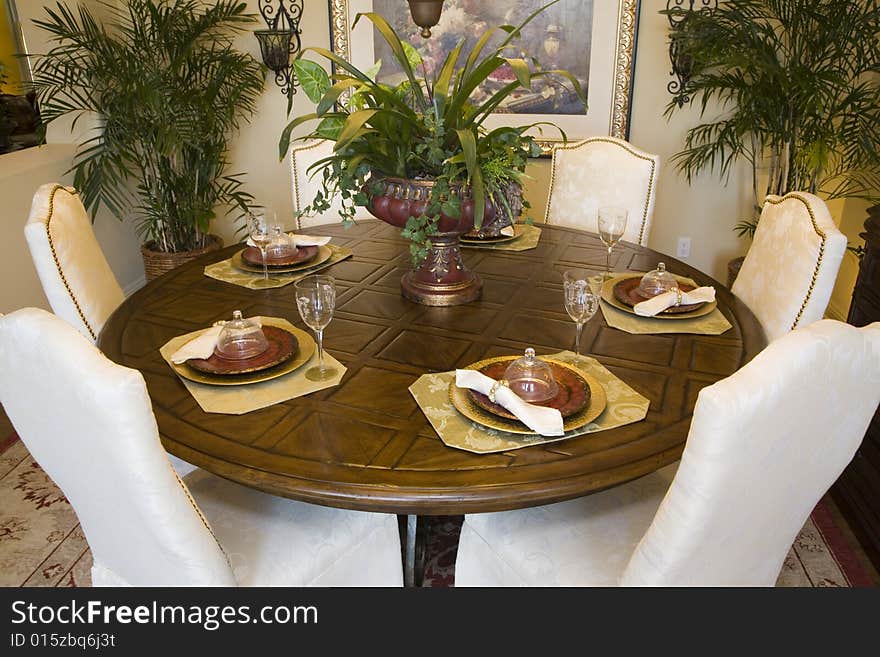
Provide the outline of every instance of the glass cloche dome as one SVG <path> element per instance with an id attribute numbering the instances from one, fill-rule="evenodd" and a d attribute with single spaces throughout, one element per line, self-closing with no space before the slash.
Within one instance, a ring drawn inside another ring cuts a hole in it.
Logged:
<path id="1" fill-rule="evenodd" d="M 273 234 L 271 239 L 266 248 L 267 258 L 273 260 L 280 260 L 288 258 L 296 254 L 297 248 L 294 241 L 281 227 L 276 225 L 273 229 Z"/>
<path id="2" fill-rule="evenodd" d="M 558 385 L 548 364 L 536 357 L 534 348 L 527 348 L 523 357 L 514 360 L 507 368 L 504 375 L 510 389 L 526 402 L 541 402 L 554 398 L 558 392 Z"/>
<path id="3" fill-rule="evenodd" d="M 677 290 L 679 286 L 676 278 L 666 270 L 665 263 L 660 262 L 654 270 L 648 272 L 643 276 L 637 289 L 638 294 L 646 298 L 650 298 L 669 291 Z"/>
<path id="4" fill-rule="evenodd" d="M 216 351 L 220 356 L 229 359 L 244 359 L 254 357 L 264 352 L 269 346 L 264 333 L 257 322 L 243 318 L 240 310 L 234 310 L 232 320 L 224 322 L 217 342 Z"/>

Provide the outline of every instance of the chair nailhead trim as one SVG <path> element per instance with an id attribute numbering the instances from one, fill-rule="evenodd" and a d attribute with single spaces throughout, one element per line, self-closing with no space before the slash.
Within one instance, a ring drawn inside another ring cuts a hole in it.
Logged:
<path id="1" fill-rule="evenodd" d="M 806 296 L 792 325 L 790 330 L 794 330 L 797 326 L 811 298 L 823 260 L 824 253 L 827 236 L 819 227 L 812 209 L 808 201 L 803 197 L 796 193 L 792 192 L 776 200 L 766 198 L 765 202 L 774 205 L 778 205 L 790 198 L 798 200 L 806 207 L 813 229 L 821 239 L 818 256 L 814 269 Z"/>
<path id="2" fill-rule="evenodd" d="M 44 222 L 48 242 L 57 271 L 81 319 L 93 340 L 97 340 L 97 335 L 89 323 L 77 299 L 72 291 L 60 264 L 50 230 L 50 224 L 54 211 L 54 200 L 55 194 L 59 191 L 64 191 L 76 197 L 76 191 L 65 187 L 61 185 L 56 185 L 51 190 L 49 196 L 49 201 L 48 214 Z"/>

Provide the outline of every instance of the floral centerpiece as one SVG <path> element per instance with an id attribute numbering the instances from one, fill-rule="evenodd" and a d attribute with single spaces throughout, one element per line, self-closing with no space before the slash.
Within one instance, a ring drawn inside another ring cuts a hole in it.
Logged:
<path id="1" fill-rule="evenodd" d="M 379 218 L 401 228 L 402 235 L 410 240 L 414 270 L 402 280 L 404 296 L 423 303 L 446 306 L 469 301 L 479 295 L 480 279 L 466 269 L 460 259 L 458 239 L 460 234 L 497 235 L 501 228 L 515 222 L 524 205 L 520 185 L 528 159 L 542 152 L 528 131 L 547 123 L 486 129 L 485 121 L 515 90 L 532 89 L 533 81 L 548 77 L 565 79 L 583 100 L 584 94 L 577 79 L 566 70 L 543 70 L 535 59 L 508 56 L 523 28 L 548 7 L 560 1 L 555 0 L 533 13 L 517 26 L 503 25 L 485 31 L 469 52 L 463 52 L 465 40 L 461 38 L 430 75 L 417 50 L 402 39 L 382 16 L 375 13 L 358 14 L 354 24 L 363 18 L 371 21 L 390 49 L 404 76 L 395 86 L 377 81 L 381 61 L 365 72 L 325 48 L 308 48 L 336 65 L 332 79 L 318 63 L 299 57 L 293 66 L 304 93 L 317 105 L 314 112 L 297 117 L 284 128 L 279 145 L 282 159 L 287 153 L 294 128 L 312 121 L 318 122 L 312 131 L 299 139 L 327 139 L 335 141 L 333 154 L 312 166 L 312 175 L 321 175 L 321 189 L 303 213 L 325 212 L 337 195 L 341 197 L 343 223 L 352 223 L 357 206 L 363 206 Z M 512 78 L 486 96 L 481 86 L 500 69 L 512 71 Z"/>

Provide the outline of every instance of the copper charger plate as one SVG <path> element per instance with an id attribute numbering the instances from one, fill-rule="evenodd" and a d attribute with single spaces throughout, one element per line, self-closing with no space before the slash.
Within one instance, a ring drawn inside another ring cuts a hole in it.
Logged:
<path id="1" fill-rule="evenodd" d="M 285 266 L 276 266 L 268 269 L 274 274 L 281 273 L 291 273 L 306 270 L 317 266 L 324 263 L 332 257 L 332 252 L 330 248 L 326 246 L 319 246 L 316 256 L 309 260 L 298 264 Z M 243 250 L 234 254 L 231 258 L 231 263 L 235 268 L 246 272 L 263 274 L 262 262 L 257 266 L 249 264 L 243 260 L 242 256 Z"/>
<path id="2" fill-rule="evenodd" d="M 561 366 L 554 362 L 548 362 L 559 389 L 555 398 L 542 402 L 532 402 L 536 405 L 554 408 L 560 411 L 563 419 L 583 410 L 590 402 L 590 389 L 587 383 L 580 374 L 571 368 Z M 502 417 L 513 420 L 517 420 L 516 416 L 499 404 L 491 402 L 487 396 L 481 393 L 468 389 L 468 393 L 476 404 L 485 410 Z M 479 371 L 483 374 L 493 379 L 498 380 L 502 379 L 507 368 L 512 359 L 507 359 L 482 366 Z"/>
<path id="3" fill-rule="evenodd" d="M 267 258 L 266 266 L 270 269 L 274 269 L 278 267 L 286 267 L 307 262 L 315 258 L 318 253 L 318 245 L 310 246 L 298 247 L 295 253 L 285 258 Z M 252 246 L 247 246 L 241 253 L 242 261 L 246 264 L 256 267 L 262 268 L 262 255 L 258 247 Z"/>
<path id="4" fill-rule="evenodd" d="M 634 290 L 639 284 L 641 276 L 624 275 L 610 279 L 604 283 L 601 289 L 601 298 L 615 308 L 639 317 L 632 308 L 635 304 L 646 300 Z M 699 317 L 709 314 L 717 307 L 717 301 L 690 304 L 668 309 L 652 317 L 646 317 L 646 319 L 687 319 Z M 682 291 L 689 291 L 695 288 L 692 284 L 679 281 Z"/>
<path id="5" fill-rule="evenodd" d="M 567 416 L 563 415 L 563 427 L 566 432 L 581 428 L 592 422 L 601 415 L 607 405 L 607 397 L 604 389 L 598 380 L 566 363 L 547 358 L 542 358 L 554 368 L 554 376 L 557 368 L 568 369 L 573 373 L 565 378 L 570 381 L 575 381 L 580 378 L 589 391 L 584 391 L 587 403 L 579 410 Z M 453 407 L 468 419 L 485 427 L 511 433 L 526 435 L 541 435 L 526 427 L 521 421 L 501 416 L 484 408 L 477 404 L 469 389 L 458 388 L 453 378 L 449 388 L 449 395 Z M 488 359 L 474 363 L 466 368 L 479 370 L 500 362 L 505 370 L 510 361 L 515 360 L 519 356 L 508 356 Z"/>
<path id="6" fill-rule="evenodd" d="M 266 381 L 283 376 L 299 368 L 309 360 L 316 350 L 316 344 L 309 334 L 295 327 L 285 320 L 278 318 L 264 318 L 263 325 L 264 330 L 274 327 L 291 336 L 295 349 L 287 359 L 265 368 L 249 372 L 240 372 L 236 374 L 213 374 L 200 371 L 190 366 L 191 360 L 181 364 L 169 363 L 176 373 L 183 378 L 199 383 L 222 386 L 241 385 Z M 271 348 L 260 357 L 270 352 Z M 228 361 L 241 363 L 242 361 Z"/>
<path id="7" fill-rule="evenodd" d="M 261 327 L 269 345 L 262 353 L 252 357 L 241 359 L 231 359 L 214 352 L 208 359 L 190 359 L 185 362 L 188 366 L 200 372 L 216 375 L 237 375 L 265 370 L 286 361 L 296 353 L 298 346 L 296 338 L 286 330 L 268 325 Z"/>
<path id="8" fill-rule="evenodd" d="M 481 244 L 496 244 L 509 242 L 517 239 L 523 235 L 523 232 L 520 227 L 515 225 L 513 226 L 514 234 L 512 235 L 503 234 L 495 236 L 488 236 L 482 237 L 474 235 L 470 235 L 464 234 L 460 236 L 460 242 L 465 245 L 470 244 L 478 245 Z"/>

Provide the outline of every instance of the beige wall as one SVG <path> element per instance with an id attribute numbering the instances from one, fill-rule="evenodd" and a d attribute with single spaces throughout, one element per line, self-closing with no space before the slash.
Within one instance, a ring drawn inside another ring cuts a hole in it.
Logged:
<path id="1" fill-rule="evenodd" d="M 750 200 L 745 177 L 737 174 L 725 183 L 714 174 L 705 172 L 690 186 L 671 166 L 669 157 L 681 147 L 686 130 L 700 121 L 698 109 L 691 107 L 676 113 L 669 122 L 662 115 L 669 96 L 665 88 L 670 79 L 666 39 L 667 21 L 657 12 L 665 7 L 665 0 L 641 0 L 640 22 L 630 138 L 639 148 L 660 155 L 662 161 L 650 247 L 674 255 L 678 236 L 691 237 L 693 251 L 687 262 L 725 282 L 727 260 L 745 252 L 749 243 L 736 237 L 731 228 L 747 213 Z M 258 114 L 232 144 L 232 172 L 247 172 L 247 185 L 259 202 L 275 210 L 280 218 L 292 216 L 289 165 L 278 160 L 277 141 L 286 121 L 286 99 L 269 77 L 259 104 Z M 130 229 L 111 228 L 115 219 L 99 216 L 96 226 L 112 259 L 114 269 L 123 287 L 136 287 L 143 276 L 136 239 Z M 305 0 L 302 26 L 304 46 L 328 46 L 329 37 L 327 0 Z M 549 172 L 549 160 L 539 160 L 529 167 L 526 194 L 533 206 L 532 216 L 540 220 L 543 216 Z M 855 259 L 847 256 L 831 306 L 844 315 L 854 279 Z M 0 155 L 0 199 L 8 192 L 7 184 L 22 185 L 14 190 L 22 199 L 45 178 L 13 178 L 19 182 L 5 183 L 15 163 Z M 24 241 L 19 229 L 24 217 L 21 200 L 15 208 L 5 207 L 4 240 L 12 240 L 9 249 L 20 249 Z M 843 227 L 854 244 L 864 218 L 863 207 L 854 202 L 839 205 L 834 211 L 844 216 Z M 236 241 L 237 223 L 225 217 L 217 221 L 213 229 L 229 243 Z M 257 41 L 249 31 L 239 36 L 237 46 L 259 57 Z M 311 111 L 313 106 L 301 92 L 295 98 L 294 115 Z M 55 142 L 72 142 L 69 130 L 59 125 L 49 136 Z M 54 171 L 50 168 L 39 176 L 59 175 L 65 168 L 58 165 Z M 5 291 L 0 297 L 0 309 L 11 307 Z M 22 14 L 35 14 L 37 2 L 21 2 L 30 9 Z M 250 11 L 258 13 L 256 0 L 247 0 Z M 30 28 L 30 38 L 37 39 L 34 28 Z"/>

